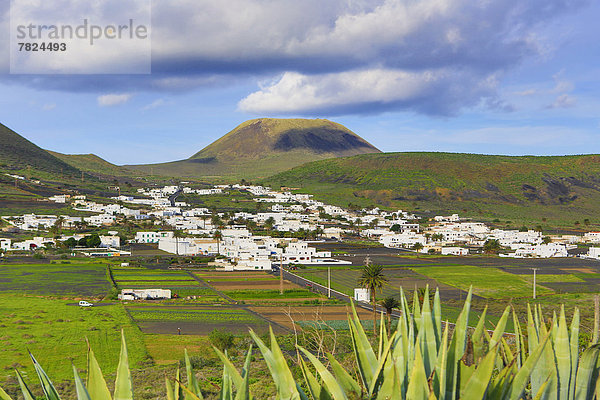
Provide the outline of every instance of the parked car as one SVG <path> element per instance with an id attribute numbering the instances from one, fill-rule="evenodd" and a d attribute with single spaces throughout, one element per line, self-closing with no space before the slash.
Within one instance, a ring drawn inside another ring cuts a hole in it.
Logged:
<path id="1" fill-rule="evenodd" d="M 79 301 L 79 306 L 84 307 L 89 307 L 93 306 L 93 304 L 89 302 L 85 301 L 81 300 L 83 301 Z"/>

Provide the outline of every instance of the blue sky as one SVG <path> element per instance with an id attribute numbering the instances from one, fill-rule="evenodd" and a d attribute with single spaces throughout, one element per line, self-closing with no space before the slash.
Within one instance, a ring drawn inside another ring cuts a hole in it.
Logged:
<path id="1" fill-rule="evenodd" d="M 548 155 L 600 153 L 600 53 L 598 21 L 600 10 L 598 2 L 574 0 L 403 0 L 350 1 L 234 0 L 226 2 L 190 0 L 156 1 L 152 5 L 152 75 L 11 75 L 4 60 L 0 64 L 0 121 L 44 148 L 67 153 L 94 153 L 118 165 L 185 159 L 247 119 L 262 117 L 289 117 L 328 118 L 345 125 L 384 151 L 443 151 L 517 155 L 522 154 Z M 76 13 L 75 0 L 56 0 L 57 11 Z M 8 5 L 0 5 L 3 25 L 8 29 Z M 8 53 L 7 35 L 1 35 L 0 44 Z"/>

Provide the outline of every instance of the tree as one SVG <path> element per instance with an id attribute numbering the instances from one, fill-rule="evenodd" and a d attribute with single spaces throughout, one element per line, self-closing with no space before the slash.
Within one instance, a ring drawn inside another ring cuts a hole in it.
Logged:
<path id="1" fill-rule="evenodd" d="M 383 286 L 388 280 L 383 273 L 383 267 L 379 265 L 367 263 L 363 268 L 361 276 L 358 281 L 358 285 L 362 287 L 370 290 L 372 307 L 373 309 L 373 331 L 376 336 L 377 333 L 376 328 L 377 328 L 376 297 L 376 292 L 383 287 Z"/>
<path id="2" fill-rule="evenodd" d="M 213 237 L 217 242 L 217 255 L 221 254 L 220 253 L 220 241 L 222 238 L 223 237 L 221 231 L 217 230 L 216 230 L 213 235 Z"/>
<path id="3" fill-rule="evenodd" d="M 70 248 L 74 248 L 77 244 L 77 241 L 72 237 L 70 237 L 70 238 L 63 242 L 66 247 L 72 249 Z"/>
<path id="4" fill-rule="evenodd" d="M 412 247 L 412 249 L 416 251 L 417 252 L 418 252 L 424 248 L 423 244 L 419 243 L 421 242 L 416 242 Z"/>
<path id="5" fill-rule="evenodd" d="M 549 236 L 545 236 L 543 239 L 543 244 L 548 244 L 552 242 L 552 240 Z"/>
<path id="6" fill-rule="evenodd" d="M 391 332 L 391 319 L 392 313 L 394 308 L 398 308 L 400 305 L 399 301 L 393 297 L 386 297 L 386 298 L 380 301 L 380 305 L 384 308 L 386 309 L 386 313 L 388 325 L 388 332 Z"/>
<path id="7" fill-rule="evenodd" d="M 269 217 L 266 221 L 265 219 L 264 227 L 265 225 L 265 229 L 270 230 L 272 230 L 274 226 L 276 221 L 275 220 L 273 217 Z"/>
<path id="8" fill-rule="evenodd" d="M 528 230 L 529 230 L 527 226 L 523 225 L 519 230 L 519 232 L 528 232 Z"/>
<path id="9" fill-rule="evenodd" d="M 489 239 L 484 243 L 483 248 L 484 253 L 489 254 L 498 254 L 501 249 L 501 246 L 498 239 Z"/>
<path id="10" fill-rule="evenodd" d="M 90 248 L 96 248 L 100 246 L 101 242 L 101 240 L 98 234 L 93 234 L 86 237 L 86 246 Z"/>

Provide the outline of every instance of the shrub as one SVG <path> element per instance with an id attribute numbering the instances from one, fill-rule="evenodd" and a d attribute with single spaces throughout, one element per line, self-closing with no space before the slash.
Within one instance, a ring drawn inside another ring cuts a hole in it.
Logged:
<path id="1" fill-rule="evenodd" d="M 227 350 L 233 347 L 234 341 L 235 338 L 233 334 L 221 328 L 217 328 L 212 331 L 209 335 L 209 339 L 212 345 L 222 351 Z"/>

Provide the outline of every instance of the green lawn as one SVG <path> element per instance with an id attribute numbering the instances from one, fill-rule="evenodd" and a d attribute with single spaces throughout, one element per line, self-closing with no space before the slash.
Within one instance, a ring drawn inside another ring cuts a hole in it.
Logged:
<path id="1" fill-rule="evenodd" d="M 482 268 L 475 266 L 445 267 L 436 266 L 432 267 L 413 267 L 412 270 L 421 274 L 437 280 L 439 282 L 464 290 L 469 290 L 469 286 L 473 286 L 473 293 L 486 298 L 495 299 L 506 299 L 514 297 L 526 297 L 531 295 L 532 291 L 531 284 L 524 278 L 518 275 L 508 273 L 495 268 Z M 540 295 L 551 294 L 553 291 L 537 284 L 537 293 Z"/>
<path id="2" fill-rule="evenodd" d="M 85 369 L 87 346 L 84 339 L 88 339 L 105 373 L 115 373 L 120 349 L 119 331 L 124 328 L 127 340 L 130 361 L 135 367 L 147 357 L 140 330 L 130 321 L 121 304 L 101 307 L 81 308 L 75 305 L 66 305 L 74 300 L 53 299 L 0 294 L 0 313 L 2 317 L 0 325 L 0 367 L 0 377 L 5 378 L 9 375 L 14 375 L 13 367 L 17 367 L 21 371 L 26 373 L 29 381 L 36 381 L 28 354 L 28 349 L 32 353 L 55 381 L 72 378 L 71 360 L 78 368 Z"/>

